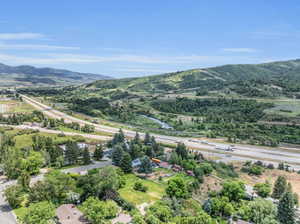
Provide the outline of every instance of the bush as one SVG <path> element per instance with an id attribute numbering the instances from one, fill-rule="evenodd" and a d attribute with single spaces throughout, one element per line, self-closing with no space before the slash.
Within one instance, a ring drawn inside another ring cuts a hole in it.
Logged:
<path id="1" fill-rule="evenodd" d="M 202 163 L 199 165 L 200 170 L 201 169 L 202 169 L 204 174 L 207 175 L 211 174 L 213 170 L 213 168 L 211 164 L 206 162 Z"/>
<path id="2" fill-rule="evenodd" d="M 249 174 L 252 175 L 261 175 L 263 173 L 264 169 L 263 167 L 256 165 L 252 165 L 249 170 Z"/>
<path id="3" fill-rule="evenodd" d="M 147 187 L 142 184 L 143 183 L 139 181 L 135 183 L 133 189 L 137 191 L 145 192 L 149 189 Z"/>
<path id="4" fill-rule="evenodd" d="M 264 198 L 269 196 L 271 192 L 272 188 L 271 190 L 271 185 L 267 182 L 265 183 L 259 183 L 255 184 L 254 189 L 258 195 Z"/>

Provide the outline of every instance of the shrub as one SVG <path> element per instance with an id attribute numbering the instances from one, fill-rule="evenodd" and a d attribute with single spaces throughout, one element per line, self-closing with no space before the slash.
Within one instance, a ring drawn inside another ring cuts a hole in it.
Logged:
<path id="1" fill-rule="evenodd" d="M 145 192 L 149 189 L 147 187 L 142 184 L 142 182 L 138 181 L 139 182 L 135 182 L 133 189 L 137 191 Z"/>
<path id="2" fill-rule="evenodd" d="M 264 198 L 269 196 L 271 192 L 272 188 L 271 190 L 271 183 L 270 185 L 267 181 L 266 183 L 259 183 L 255 184 L 254 189 L 258 195 Z"/>

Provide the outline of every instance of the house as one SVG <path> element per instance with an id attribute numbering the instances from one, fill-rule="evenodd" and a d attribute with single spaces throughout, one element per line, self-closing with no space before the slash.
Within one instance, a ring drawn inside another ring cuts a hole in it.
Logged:
<path id="1" fill-rule="evenodd" d="M 57 208 L 56 213 L 58 220 L 60 224 L 87 224 L 88 222 L 84 217 L 82 212 L 77 209 L 75 205 L 71 204 L 64 204 Z"/>
<path id="2" fill-rule="evenodd" d="M 141 166 L 141 162 L 140 158 L 138 158 L 136 159 L 131 162 L 131 166 L 134 168 L 136 168 L 140 166 Z"/>
<path id="3" fill-rule="evenodd" d="M 184 169 L 180 166 L 176 164 L 175 164 L 172 166 L 172 170 L 175 172 L 179 172 L 183 170 Z"/>
<path id="4" fill-rule="evenodd" d="M 87 147 L 89 147 L 89 145 L 85 143 L 81 142 L 83 143 L 77 143 L 78 148 L 82 150 L 86 148 Z M 64 145 L 59 145 L 59 146 L 65 153 L 66 147 L 65 143 Z"/>
<path id="5" fill-rule="evenodd" d="M 171 169 L 172 165 L 167 162 L 161 162 L 157 165 L 159 165 L 159 167 L 167 169 Z"/>
<path id="6" fill-rule="evenodd" d="M 167 162 L 165 162 L 155 158 L 153 158 L 151 159 L 153 163 L 162 168 L 169 169 L 171 169 L 172 165 Z"/>
<path id="7" fill-rule="evenodd" d="M 111 223 L 114 224 L 119 223 L 123 223 L 127 224 L 125 223 L 130 223 L 132 219 L 133 218 L 129 215 L 124 213 L 119 214 L 116 218 L 115 218 L 111 220 Z"/>

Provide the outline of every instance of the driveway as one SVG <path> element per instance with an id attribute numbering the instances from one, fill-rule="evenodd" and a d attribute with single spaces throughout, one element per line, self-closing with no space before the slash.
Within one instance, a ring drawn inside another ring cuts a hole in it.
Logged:
<path id="1" fill-rule="evenodd" d="M 88 165 L 84 166 L 77 167 L 65 169 L 62 170 L 62 172 L 67 173 L 72 173 L 83 174 L 89 170 L 97 168 L 101 168 L 112 165 L 112 164 L 111 160 L 108 160 L 104 161 L 94 161 L 93 164 Z"/>

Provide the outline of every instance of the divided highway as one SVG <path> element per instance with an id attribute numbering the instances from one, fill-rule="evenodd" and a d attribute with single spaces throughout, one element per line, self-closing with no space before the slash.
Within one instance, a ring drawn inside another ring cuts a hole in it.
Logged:
<path id="1" fill-rule="evenodd" d="M 227 151 L 216 149 L 217 143 L 211 142 L 204 142 L 197 139 L 169 136 L 160 135 L 156 134 L 152 134 L 158 142 L 168 144 L 176 144 L 179 142 L 183 142 L 190 149 L 196 151 L 201 151 L 204 155 L 218 156 L 220 161 L 228 162 L 232 161 L 259 160 L 276 165 L 280 162 L 285 162 L 295 169 L 300 171 L 300 149 L 291 149 L 275 148 L 254 146 L 242 145 L 237 145 L 234 147 L 234 151 Z M 117 133 L 120 129 L 102 125 L 96 124 L 73 117 L 62 112 L 54 109 L 31 98 L 25 95 L 21 95 L 24 101 L 41 111 L 47 116 L 54 118 L 59 119 L 63 118 L 66 123 L 77 122 L 81 125 L 89 124 L 94 126 L 96 131 L 106 132 L 112 134 Z M 135 136 L 135 132 L 130 130 L 123 129 L 124 135 L 127 137 L 132 138 Z M 138 133 L 143 137 L 145 133 Z"/>

